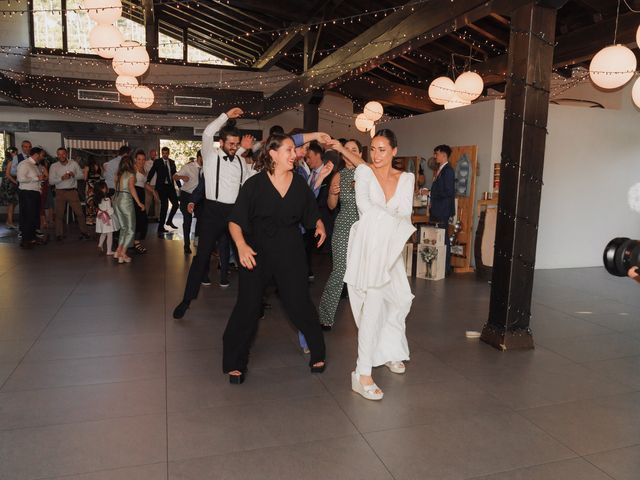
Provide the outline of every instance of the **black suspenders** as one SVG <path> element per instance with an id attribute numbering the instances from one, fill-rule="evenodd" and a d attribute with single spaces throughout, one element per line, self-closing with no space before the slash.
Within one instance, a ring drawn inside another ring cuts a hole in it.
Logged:
<path id="1" fill-rule="evenodd" d="M 216 175 L 216 179 L 215 198 L 217 201 L 219 194 L 219 189 L 220 167 L 220 157 L 219 152 L 218 150 L 217 156 Z M 240 185 L 239 189 L 242 185 L 243 181 L 243 169 L 241 160 L 239 158 L 238 162 L 240 167 Z M 236 156 L 234 155 L 233 160 Z"/>

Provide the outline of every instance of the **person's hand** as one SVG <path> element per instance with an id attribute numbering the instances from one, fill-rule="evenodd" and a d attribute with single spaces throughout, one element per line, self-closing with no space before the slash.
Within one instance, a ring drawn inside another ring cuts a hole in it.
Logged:
<path id="1" fill-rule="evenodd" d="M 240 261 L 241 265 L 248 269 L 248 270 L 252 270 L 256 265 L 255 256 L 258 254 L 246 243 L 242 245 L 238 245 L 238 254 Z"/>
<path id="2" fill-rule="evenodd" d="M 323 132 L 316 132 L 315 136 L 315 140 L 322 144 L 327 144 L 332 140 L 331 136 Z"/>
<path id="3" fill-rule="evenodd" d="M 428 195 L 429 193 L 429 189 L 427 188 L 420 188 L 419 190 L 419 194 L 422 195 Z"/>
<path id="4" fill-rule="evenodd" d="M 138 205 L 141 211 L 144 211 L 145 209 L 145 208 L 144 204 L 139 202 Z"/>
<path id="5" fill-rule="evenodd" d="M 195 204 L 193 202 L 189 202 L 187 206 L 187 210 L 190 214 L 194 214 L 193 213 L 195 207 Z"/>
<path id="6" fill-rule="evenodd" d="M 338 183 L 334 183 L 336 184 L 332 184 L 330 188 L 330 194 L 335 195 L 339 195 L 340 191 L 340 184 Z"/>
<path id="7" fill-rule="evenodd" d="M 229 119 L 234 119 L 239 117 L 244 113 L 243 110 L 238 107 L 234 107 L 227 112 L 227 115 Z"/>
<path id="8" fill-rule="evenodd" d="M 627 274 L 630 278 L 635 279 L 636 279 L 640 278 L 640 273 L 638 273 L 638 267 L 632 267 L 628 270 Z"/>
<path id="9" fill-rule="evenodd" d="M 322 182 L 333 170 L 334 166 L 333 162 L 329 161 L 327 161 L 327 162 L 322 168 L 320 172 L 316 181 L 316 184 L 314 188 L 318 188 L 322 183 Z"/>
<path id="10" fill-rule="evenodd" d="M 341 152 L 344 148 L 344 147 L 338 139 L 329 139 L 329 140 L 326 144 L 328 148 L 336 151 Z"/>
<path id="11" fill-rule="evenodd" d="M 254 143 L 255 139 L 251 134 L 244 134 L 242 138 L 240 144 L 240 146 L 246 150 L 250 150 L 252 147 Z"/>
<path id="12" fill-rule="evenodd" d="M 316 225 L 314 237 L 318 238 L 317 247 L 320 247 L 324 242 L 326 238 L 326 234 L 325 227 L 321 219 L 316 222 Z"/>

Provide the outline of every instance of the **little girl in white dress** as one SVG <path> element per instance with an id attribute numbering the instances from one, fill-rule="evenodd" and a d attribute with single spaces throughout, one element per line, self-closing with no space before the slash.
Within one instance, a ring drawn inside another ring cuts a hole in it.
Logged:
<path id="1" fill-rule="evenodd" d="M 108 188 L 105 182 L 100 182 L 95 188 L 95 195 L 98 208 L 96 216 L 96 233 L 100 233 L 98 248 L 102 253 L 105 239 L 107 246 L 107 255 L 115 255 L 112 249 L 113 239 L 113 232 L 118 230 L 117 220 L 111 200 L 108 194 Z"/>

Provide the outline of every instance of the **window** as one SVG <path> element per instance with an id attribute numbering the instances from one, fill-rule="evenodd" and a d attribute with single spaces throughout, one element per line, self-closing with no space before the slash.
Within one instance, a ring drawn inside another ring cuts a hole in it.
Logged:
<path id="1" fill-rule="evenodd" d="M 220 65 L 233 66 L 233 64 L 218 57 L 202 50 L 191 45 L 188 45 L 188 57 L 187 61 L 190 63 L 197 63 L 215 65 Z"/>
<path id="2" fill-rule="evenodd" d="M 33 0 L 33 30 L 34 46 L 38 48 L 63 49 L 63 44 L 62 4 L 62 0 Z"/>
<path id="3" fill-rule="evenodd" d="M 89 17 L 86 11 L 82 11 L 83 0 L 33 0 L 33 15 L 34 47 L 41 48 L 63 50 L 64 46 L 64 35 L 62 10 L 65 9 L 67 51 L 73 53 L 92 54 L 88 41 L 89 33 L 96 24 Z M 145 27 L 141 24 L 127 18 L 121 17 L 116 23 L 126 40 L 134 40 L 142 44 L 146 42 Z"/>
<path id="4" fill-rule="evenodd" d="M 184 52 L 184 45 L 182 41 L 160 32 L 159 35 L 159 57 L 169 59 L 183 60 Z"/>

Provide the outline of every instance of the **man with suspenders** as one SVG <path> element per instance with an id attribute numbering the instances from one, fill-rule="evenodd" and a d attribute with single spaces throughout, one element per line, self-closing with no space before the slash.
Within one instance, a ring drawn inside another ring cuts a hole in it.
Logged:
<path id="1" fill-rule="evenodd" d="M 250 174 L 248 166 L 239 153 L 241 134 L 236 127 L 223 127 L 229 119 L 235 119 L 242 115 L 243 111 L 236 107 L 222 114 L 205 128 L 202 138 L 203 178 L 204 182 L 194 191 L 192 202 L 194 203 L 200 189 L 200 195 L 204 193 L 203 208 L 199 218 L 200 230 L 197 253 L 192 262 L 189 272 L 182 302 L 174 310 L 173 315 L 177 320 L 183 317 L 191 301 L 197 297 L 201 283 L 207 272 L 211 255 L 216 246 L 216 242 L 228 231 L 228 218 L 235 202 L 241 186 Z M 221 257 L 221 284 L 228 285 L 228 259 L 224 263 Z M 220 148 L 214 147 L 214 136 L 219 130 Z M 228 258 L 229 252 L 220 252 L 221 256 L 226 254 Z"/>

